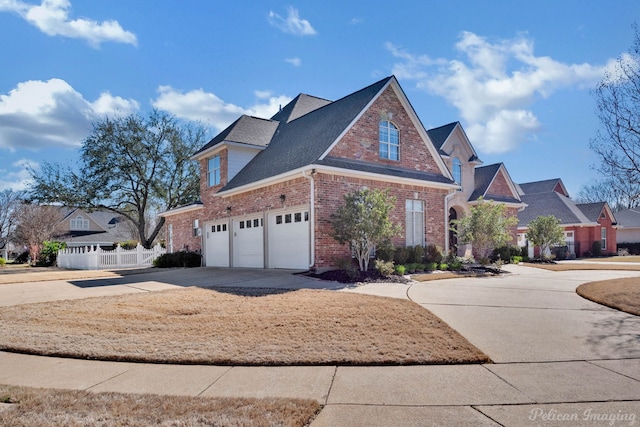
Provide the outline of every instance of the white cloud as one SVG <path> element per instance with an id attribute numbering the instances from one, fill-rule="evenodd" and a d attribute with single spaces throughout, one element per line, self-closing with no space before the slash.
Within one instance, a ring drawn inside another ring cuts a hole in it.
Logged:
<path id="1" fill-rule="evenodd" d="M 300 36 L 311 35 L 317 34 L 317 33 L 308 20 L 300 18 L 298 10 L 292 7 L 288 7 L 288 15 L 286 19 L 272 11 L 269 12 L 268 19 L 270 24 L 278 28 L 284 32 Z"/>
<path id="2" fill-rule="evenodd" d="M 93 121 L 105 114 L 121 115 L 130 113 L 140 108 L 135 100 L 127 100 L 104 93 L 94 102 L 90 102 L 63 80 L 54 78 L 47 81 L 32 80 L 20 83 L 6 95 L 0 93 L 0 147 L 12 151 L 18 148 L 34 150 L 50 147 L 78 147 L 90 130 Z"/>
<path id="3" fill-rule="evenodd" d="M 0 168 L 0 173 L 3 178 L 0 182 L 0 191 L 6 190 L 10 189 L 14 191 L 21 191 L 27 189 L 31 180 L 31 176 L 27 168 L 31 168 L 35 170 L 39 169 L 39 164 L 28 159 L 22 159 L 15 162 L 10 165 L 16 169 L 11 172 Z"/>
<path id="4" fill-rule="evenodd" d="M 151 102 L 154 107 L 168 112 L 180 118 L 189 120 L 198 121 L 214 126 L 218 131 L 225 128 L 243 114 L 265 118 L 269 118 L 278 112 L 280 106 L 290 102 L 292 98 L 283 95 L 273 96 L 269 91 L 258 91 L 254 92 L 258 101 L 252 106 L 245 108 L 225 102 L 213 93 L 206 92 L 202 89 L 199 89 L 183 92 L 170 86 L 162 86 L 158 87 L 159 96 Z"/>
<path id="5" fill-rule="evenodd" d="M 459 110 L 472 143 L 486 153 L 497 153 L 509 151 L 525 141 L 533 138 L 543 127 L 531 109 L 539 99 L 547 98 L 560 89 L 571 87 L 585 88 L 592 85 L 603 77 L 606 67 L 587 64 L 566 64 L 545 56 L 535 56 L 533 42 L 523 35 L 507 40 L 490 41 L 471 32 L 463 32 L 455 46 L 460 55 L 458 59 L 433 59 L 426 55 L 415 55 L 387 42 L 386 47 L 393 56 L 399 60 L 393 67 L 393 72 L 399 78 L 416 81 L 416 85 L 430 93 L 440 96 Z"/>
<path id="6" fill-rule="evenodd" d="M 93 47 L 98 47 L 101 43 L 109 41 L 137 45 L 136 35 L 123 29 L 119 23 L 113 20 L 100 22 L 86 18 L 70 19 L 69 14 L 71 6 L 70 0 L 42 0 L 41 5 L 34 5 L 18 0 L 0 0 L 0 11 L 14 12 L 46 34 L 52 36 L 61 36 L 86 40 Z"/>
<path id="7" fill-rule="evenodd" d="M 293 57 L 295 58 L 289 58 L 285 59 L 285 62 L 289 63 L 296 67 L 300 67 L 301 65 L 301 59 L 297 57 Z"/>

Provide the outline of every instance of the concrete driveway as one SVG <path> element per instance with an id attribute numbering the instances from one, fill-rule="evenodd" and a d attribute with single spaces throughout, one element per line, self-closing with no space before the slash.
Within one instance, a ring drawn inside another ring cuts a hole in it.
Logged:
<path id="1" fill-rule="evenodd" d="M 40 281 L 0 285 L 0 306 L 102 296 L 127 294 L 163 290 L 189 286 L 210 287 L 274 288 L 287 289 L 311 288 L 316 289 L 332 289 L 343 288 L 344 284 L 322 281 L 296 274 L 294 270 L 204 268 L 174 269 L 146 269 L 137 274 L 128 274 L 117 277 Z"/>
<path id="2" fill-rule="evenodd" d="M 374 426 L 403 425 L 554 425 L 571 426 L 594 425 L 635 425 L 640 419 L 640 319 L 584 300 L 575 293 L 575 288 L 583 282 L 620 277 L 640 276 L 640 272 L 592 271 L 551 272 L 509 265 L 510 274 L 501 277 L 456 279 L 412 284 L 369 284 L 351 288 L 292 275 L 286 271 L 257 270 L 197 269 L 161 271 L 118 278 L 47 282 L 0 286 L 0 304 L 29 302 L 64 297 L 80 298 L 100 294 L 143 292 L 190 285 L 205 286 L 308 288 L 334 289 L 411 299 L 434 312 L 492 358 L 495 363 L 482 365 L 424 366 L 313 366 L 271 367 L 155 365 L 52 358 L 0 352 L 0 383 L 30 386 L 105 391 L 227 397 L 299 397 L 316 399 L 325 406 L 311 426 L 360 425 Z"/>
<path id="3" fill-rule="evenodd" d="M 577 271 L 555 272 L 519 266 L 507 266 L 512 273 L 498 278 L 474 278 L 420 283 L 412 286 L 408 291 L 408 296 L 440 317 L 487 354 L 497 363 L 532 362 L 640 358 L 640 317 L 631 315 L 596 304 L 577 295 L 574 289 L 582 283 L 618 277 L 640 276 L 640 272 L 616 271 Z"/>

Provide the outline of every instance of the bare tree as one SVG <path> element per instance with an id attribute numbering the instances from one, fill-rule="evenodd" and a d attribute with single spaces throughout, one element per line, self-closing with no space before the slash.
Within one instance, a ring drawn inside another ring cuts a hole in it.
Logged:
<path id="1" fill-rule="evenodd" d="M 44 206 L 36 204 L 24 203 L 19 205 L 16 211 L 16 215 L 17 223 L 12 238 L 15 243 L 23 245 L 29 248 L 31 259 L 35 262 L 42 247 L 43 242 L 51 239 L 55 236 L 57 227 L 63 218 L 62 214 L 59 208 L 54 206 Z"/>
<path id="2" fill-rule="evenodd" d="M 42 203 L 57 203 L 89 209 L 105 209 L 120 214 L 134 224 L 141 244 L 147 248 L 152 245 L 164 223 L 164 216 L 149 222 L 152 213 L 171 209 L 197 200 L 199 193 L 199 165 L 189 157 L 205 143 L 206 130 L 200 125 L 181 125 L 172 117 L 154 110 L 146 118 L 136 114 L 119 118 L 104 118 L 94 123 L 92 131 L 84 141 L 81 150 L 82 167 L 79 171 L 56 164 L 44 163 L 40 171 L 30 170 L 34 183 L 30 190 L 31 196 Z"/>
<path id="3" fill-rule="evenodd" d="M 22 192 L 17 192 L 9 189 L 0 192 L 0 248 L 4 253 L 4 257 L 6 258 L 9 239 L 15 228 L 16 224 L 16 212 L 21 200 L 23 196 Z"/>
<path id="4" fill-rule="evenodd" d="M 584 203 L 607 202 L 613 211 L 635 208 L 640 206 L 640 182 L 621 181 L 613 177 L 608 179 L 599 181 L 582 187 L 576 198 L 577 203 Z"/>
<path id="5" fill-rule="evenodd" d="M 594 91 L 597 107 L 597 115 L 602 127 L 590 144 L 591 149 L 598 155 L 600 162 L 598 170 L 605 178 L 601 185 L 612 187 L 608 189 L 602 187 L 588 188 L 583 191 L 591 196 L 603 190 L 610 195 L 604 199 L 622 207 L 635 207 L 639 204 L 640 162 L 640 36 L 637 25 L 634 25 L 635 39 L 628 53 L 621 55 L 612 71 L 608 72 L 598 84 Z"/>

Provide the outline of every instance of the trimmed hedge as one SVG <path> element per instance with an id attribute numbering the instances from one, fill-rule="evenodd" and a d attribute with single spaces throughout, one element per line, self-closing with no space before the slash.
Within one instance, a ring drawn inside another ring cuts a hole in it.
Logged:
<path id="1" fill-rule="evenodd" d="M 153 263 L 155 267 L 162 268 L 183 267 L 187 268 L 196 267 L 200 267 L 201 265 L 202 256 L 196 252 L 178 251 L 180 252 L 166 253 L 155 259 Z"/>

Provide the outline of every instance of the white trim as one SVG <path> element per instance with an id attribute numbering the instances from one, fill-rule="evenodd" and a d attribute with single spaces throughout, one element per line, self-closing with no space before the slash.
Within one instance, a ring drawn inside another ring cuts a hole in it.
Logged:
<path id="1" fill-rule="evenodd" d="M 450 142 L 453 135 L 456 130 L 459 129 L 463 135 L 465 144 L 469 147 L 470 150 L 477 160 L 468 163 L 472 163 L 483 164 L 474 148 L 464 130 L 460 122 L 456 122 L 456 124 L 443 143 L 440 148 L 445 153 L 444 147 Z M 448 153 L 447 156 L 451 156 Z"/>
<path id="2" fill-rule="evenodd" d="M 389 80 L 361 111 L 319 158 L 319 160 L 323 160 L 346 134 L 373 104 L 387 88 L 391 85 L 395 93 L 413 124 L 434 161 L 444 176 L 452 180 L 454 180 L 448 168 L 444 163 L 443 159 L 441 158 L 422 123 L 401 88 L 394 75 Z M 399 142 L 402 146 L 402 141 Z"/>
<path id="3" fill-rule="evenodd" d="M 512 195 L 516 199 L 520 199 L 520 196 L 514 183 L 505 167 L 504 163 L 500 163 L 499 169 L 497 170 L 488 186 L 483 194 L 483 197 L 487 195 L 487 192 L 494 182 L 501 170 L 506 174 L 505 179 L 511 191 Z"/>
<path id="4" fill-rule="evenodd" d="M 593 227 L 598 226 L 596 227 L 601 227 L 601 224 L 597 223 L 572 223 L 568 224 L 559 224 L 562 228 L 575 227 L 581 228 L 584 227 Z M 521 226 L 517 227 L 518 231 L 522 230 L 524 231 L 528 230 L 529 226 Z"/>
<path id="5" fill-rule="evenodd" d="M 160 213 L 159 212 L 159 216 L 164 217 L 166 217 L 179 214 L 197 210 L 203 209 L 204 206 L 202 204 L 198 204 L 196 205 L 190 205 L 176 208 Z"/>
<path id="6" fill-rule="evenodd" d="M 351 123 L 347 126 L 345 128 L 331 144 L 321 155 L 318 160 L 323 160 L 331 151 L 342 139 L 346 134 L 364 114 L 391 83 L 394 78 L 391 78 L 369 102 L 365 107 L 361 109 L 357 116 L 353 119 Z"/>
<path id="7" fill-rule="evenodd" d="M 223 140 L 223 141 L 213 146 L 202 152 L 196 154 L 190 157 L 190 160 L 201 160 L 212 156 L 216 154 L 220 151 L 225 148 L 232 147 L 245 148 L 254 149 L 257 151 L 262 151 L 268 147 L 264 146 L 260 146 Z"/>
<path id="8" fill-rule="evenodd" d="M 353 177 L 365 179 L 373 179 L 377 181 L 389 182 L 441 189 L 456 189 L 460 188 L 457 184 L 437 183 L 438 182 L 420 180 L 418 179 L 404 178 L 381 174 L 366 172 L 356 171 L 335 167 L 311 164 L 285 173 L 250 183 L 236 188 L 215 193 L 214 196 L 221 197 L 228 197 L 271 185 L 291 179 L 299 175 L 304 176 L 305 171 L 310 171 L 314 169 L 318 172 L 324 172 L 337 175 Z"/>

